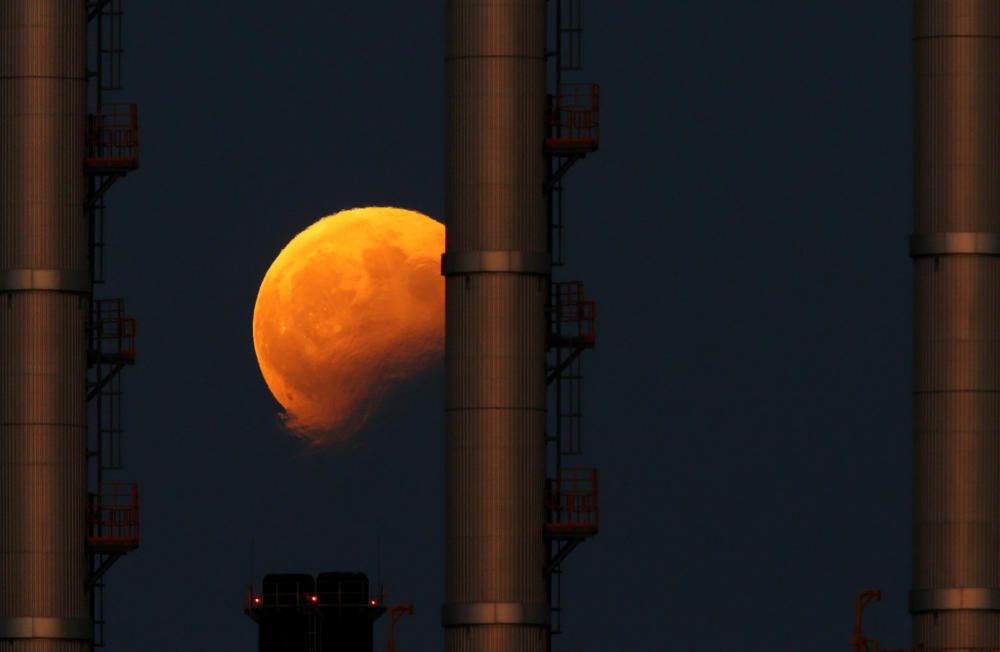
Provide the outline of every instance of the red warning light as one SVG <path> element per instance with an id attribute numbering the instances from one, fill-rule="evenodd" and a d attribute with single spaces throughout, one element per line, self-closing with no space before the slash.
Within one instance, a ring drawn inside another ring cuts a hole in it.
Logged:
<path id="1" fill-rule="evenodd" d="M 377 600 L 373 599 L 369 601 L 372 606 L 376 605 L 376 601 Z"/>
<path id="2" fill-rule="evenodd" d="M 318 596 L 314 595 L 310 597 L 310 600 L 314 603 L 318 602 Z"/>
<path id="3" fill-rule="evenodd" d="M 254 604 L 260 604 L 261 602 L 261 598 L 259 597 L 254 597 L 253 600 Z"/>

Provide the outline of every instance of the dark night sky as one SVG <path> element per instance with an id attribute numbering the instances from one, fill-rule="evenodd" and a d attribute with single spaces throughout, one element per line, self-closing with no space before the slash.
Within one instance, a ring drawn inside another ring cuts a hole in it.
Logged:
<path id="1" fill-rule="evenodd" d="M 568 177 L 570 275 L 583 278 L 599 304 L 599 347 L 586 358 L 586 447 L 602 474 L 602 534 L 576 551 L 567 565 L 567 630 L 559 650 L 846 650 L 851 632 L 853 595 L 862 588 L 882 587 L 887 599 L 869 612 L 871 634 L 892 646 L 908 644 L 910 445 L 910 182 L 911 130 L 910 3 L 903 0 L 586 2 L 586 78 L 602 83 L 602 150 Z M 439 611 L 443 590 L 443 372 L 439 369 L 403 388 L 351 446 L 334 454 L 308 455 L 281 430 L 253 354 L 249 321 L 258 283 L 281 246 L 313 220 L 342 208 L 376 204 L 402 205 L 443 219 L 443 2 L 377 2 L 127 2 L 127 93 L 141 104 L 143 168 L 112 192 L 108 296 L 122 295 L 139 321 L 139 364 L 126 374 L 127 475 L 141 481 L 144 544 L 110 573 L 110 650 L 255 650 L 255 627 L 242 613 L 242 586 L 265 571 L 380 570 L 391 599 L 415 602 L 417 615 L 399 629 L 404 650 L 441 650 Z"/>

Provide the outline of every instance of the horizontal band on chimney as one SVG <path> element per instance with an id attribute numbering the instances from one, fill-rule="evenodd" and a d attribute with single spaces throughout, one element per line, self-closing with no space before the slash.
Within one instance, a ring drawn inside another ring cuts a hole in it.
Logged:
<path id="1" fill-rule="evenodd" d="M 551 260 L 548 254 L 532 252 L 501 250 L 447 252 L 442 255 L 442 274 L 446 276 L 479 273 L 517 273 L 539 275 L 549 275 L 551 271 Z"/>
<path id="2" fill-rule="evenodd" d="M 910 591 L 909 608 L 910 613 L 963 610 L 1000 611 L 1000 589 L 990 588 L 946 588 L 942 589 L 921 589 Z"/>
<path id="3" fill-rule="evenodd" d="M 550 607 L 544 603 L 479 602 L 474 603 L 456 603 L 444 605 L 442 609 L 442 623 L 445 627 L 479 625 L 505 624 L 520 625 L 535 625 L 548 626 Z"/>
<path id="4" fill-rule="evenodd" d="M 11 639 L 54 639 L 88 641 L 92 639 L 92 627 L 90 619 L 80 618 L 28 617 L 8 617 L 0 619 L 0 640 Z"/>
<path id="5" fill-rule="evenodd" d="M 9 269 L 0 271 L 0 292 L 29 291 L 49 291 L 84 294 L 91 292 L 91 280 L 89 272 L 60 269 L 38 269 L 24 268 L 22 269 Z"/>
<path id="6" fill-rule="evenodd" d="M 984 255 L 1000 255 L 1000 234 L 996 233 L 972 232 L 937 232 L 939 233 L 913 234 L 910 239 L 910 255 L 915 258 L 920 257 L 961 254 Z"/>

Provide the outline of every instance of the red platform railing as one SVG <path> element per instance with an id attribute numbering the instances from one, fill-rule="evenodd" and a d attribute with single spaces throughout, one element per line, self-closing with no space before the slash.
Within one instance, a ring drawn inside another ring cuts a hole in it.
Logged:
<path id="1" fill-rule="evenodd" d="M 548 121 L 551 133 L 546 139 L 546 148 L 553 154 L 585 153 L 596 150 L 599 146 L 600 126 L 599 85 L 595 83 L 564 83 L 560 87 L 549 112 Z"/>
<path id="2" fill-rule="evenodd" d="M 583 283 L 579 281 L 553 283 L 552 311 L 554 324 L 560 336 L 576 338 L 583 344 L 592 345 L 596 339 L 596 301 L 585 299 Z"/>
<path id="3" fill-rule="evenodd" d="M 102 112 L 92 116 L 87 135 L 87 152 L 86 165 L 89 170 L 96 173 L 123 173 L 137 168 L 139 155 L 138 118 L 137 104 L 132 103 L 105 103 L 102 108 Z"/>
<path id="4" fill-rule="evenodd" d="M 99 552 L 122 552 L 139 547 L 139 496 L 136 483 L 110 482 L 101 484 L 98 492 L 94 496 L 89 513 L 90 533 L 87 540 L 92 550 Z"/>
<path id="5" fill-rule="evenodd" d="M 556 536 L 584 536 L 595 534 L 599 527 L 598 474 L 597 470 L 592 468 L 562 468 L 558 477 L 551 482 L 548 504 L 550 517 L 546 527 L 548 534 Z"/>
<path id="6" fill-rule="evenodd" d="M 134 361 L 136 353 L 135 341 L 136 331 L 136 319 L 124 315 L 124 304 L 123 299 L 103 299 L 96 302 L 96 310 L 95 321 L 97 341 L 95 343 L 102 357 L 113 361 L 129 363 Z"/>

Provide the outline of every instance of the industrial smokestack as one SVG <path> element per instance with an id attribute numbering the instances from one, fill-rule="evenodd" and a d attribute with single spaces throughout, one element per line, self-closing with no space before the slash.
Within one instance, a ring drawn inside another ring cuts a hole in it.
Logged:
<path id="1" fill-rule="evenodd" d="M 442 614 L 448 652 L 541 652 L 547 648 L 549 614 L 544 573 L 545 409 L 546 298 L 550 272 L 545 199 L 546 161 L 543 153 L 545 97 L 545 0 L 447 0 L 447 93 L 446 252 L 441 262 L 446 281 L 447 432 L 446 439 L 446 601 Z"/>
<path id="2" fill-rule="evenodd" d="M 89 651 L 91 634 L 85 542 L 87 517 L 86 329 L 90 286 L 88 224 L 85 212 L 86 43 L 87 3 L 82 0 L 4 0 L 0 5 L 0 640 L 5 651 Z"/>
<path id="3" fill-rule="evenodd" d="M 1000 648 L 1000 275 L 1000 3 L 995 0 L 916 0 L 914 28 L 915 106 L 915 214 L 911 250 L 915 271 L 914 370 L 914 499 L 913 590 L 910 597 L 914 646 L 961 648 Z"/>

